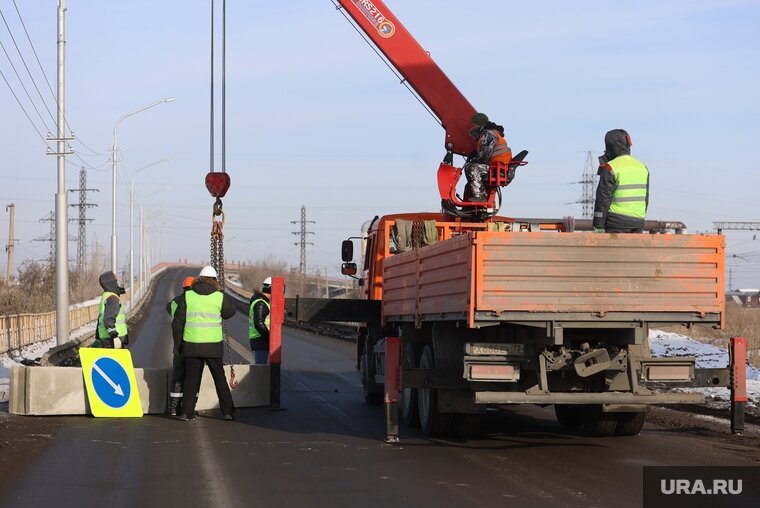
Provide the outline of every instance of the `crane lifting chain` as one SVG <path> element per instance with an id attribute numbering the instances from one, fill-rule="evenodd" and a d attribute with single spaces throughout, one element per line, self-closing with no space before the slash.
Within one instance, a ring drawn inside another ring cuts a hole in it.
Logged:
<path id="1" fill-rule="evenodd" d="M 224 269 L 224 252 L 223 243 L 224 235 L 223 230 L 225 219 L 221 198 L 217 197 L 213 206 L 210 248 L 210 264 L 217 272 L 219 282 L 223 293 L 226 283 Z M 226 321 L 223 321 L 223 333 L 227 351 L 227 357 L 231 372 L 229 382 L 229 386 L 233 389 L 237 387 L 238 383 L 236 379 L 234 368 L 232 361 L 229 335 Z"/>

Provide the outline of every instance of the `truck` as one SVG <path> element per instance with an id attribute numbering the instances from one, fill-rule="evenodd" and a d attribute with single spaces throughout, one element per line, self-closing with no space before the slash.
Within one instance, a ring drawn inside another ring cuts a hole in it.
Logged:
<path id="1" fill-rule="evenodd" d="M 593 436 L 630 436 L 641 432 L 647 410 L 651 405 L 705 403 L 702 393 L 672 389 L 721 386 L 731 389 L 732 430 L 742 432 L 746 354 L 744 338 L 731 339 L 731 362 L 726 368 L 698 369 L 694 357 L 653 358 L 648 345 L 649 327 L 674 325 L 723 327 L 725 322 L 725 247 L 723 235 L 687 234 L 683 223 L 646 222 L 649 234 L 595 233 L 568 219 L 516 218 L 498 215 L 506 174 L 526 164 L 524 150 L 507 163 L 490 167 L 486 186 L 489 198 L 481 203 L 460 199 L 456 188 L 463 169 L 453 164 L 455 154 L 467 158 L 476 146 L 470 133 L 473 108 L 381 0 L 339 0 L 340 6 L 379 49 L 441 121 L 446 132 L 444 157 L 437 171 L 442 211 L 375 216 L 364 224 L 359 235 L 342 242 L 342 273 L 357 278 L 362 298 L 351 300 L 300 298 L 286 302 L 286 315 L 300 321 L 356 322 L 356 364 L 367 403 L 385 405 L 387 442 L 398 442 L 398 413 L 406 425 L 420 427 L 426 436 L 468 435 L 477 429 L 486 413 L 516 404 L 553 405 L 558 423 L 567 428 L 582 427 Z M 362 246 L 359 264 L 354 261 L 354 239 Z"/>

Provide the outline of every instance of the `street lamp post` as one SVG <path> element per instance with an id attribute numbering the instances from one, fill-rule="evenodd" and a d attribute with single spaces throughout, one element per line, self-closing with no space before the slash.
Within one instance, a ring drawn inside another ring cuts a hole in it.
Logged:
<path id="1" fill-rule="evenodd" d="M 116 199 L 118 153 L 117 136 L 117 130 L 120 123 L 128 117 L 136 114 L 163 103 L 175 101 L 175 98 L 162 99 L 126 114 L 119 118 L 114 125 L 112 139 L 112 221 L 111 244 L 111 271 L 117 273 L 117 249 L 116 226 L 116 211 L 117 197 Z"/>
<path id="2" fill-rule="evenodd" d="M 132 307 L 134 290 L 134 233 L 134 201 L 135 197 L 134 190 L 134 179 L 138 173 L 149 168 L 168 160 L 168 158 L 164 158 L 164 159 L 154 162 L 135 171 L 130 178 L 130 208 L 129 217 L 130 221 L 129 226 L 129 300 L 130 308 Z"/>

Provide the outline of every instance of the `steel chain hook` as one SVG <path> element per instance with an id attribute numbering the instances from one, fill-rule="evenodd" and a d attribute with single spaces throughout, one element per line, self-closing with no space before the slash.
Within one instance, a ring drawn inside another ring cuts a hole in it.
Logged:
<path id="1" fill-rule="evenodd" d="M 225 216 L 221 199 L 217 198 L 213 206 L 211 237 L 211 246 L 210 261 L 211 265 L 217 272 L 219 282 L 223 293 L 226 285 L 224 266 L 223 228 L 225 221 Z M 229 386 L 233 389 L 238 386 L 231 355 L 230 340 L 227 323 L 223 321 L 223 333 L 227 351 L 227 357 L 231 372 L 229 382 Z"/>

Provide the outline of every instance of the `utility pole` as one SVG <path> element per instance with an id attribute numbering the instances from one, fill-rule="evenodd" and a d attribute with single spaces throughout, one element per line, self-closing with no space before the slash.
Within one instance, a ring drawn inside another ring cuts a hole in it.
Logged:
<path id="1" fill-rule="evenodd" d="M 588 220 L 593 219 L 593 214 L 595 198 L 596 176 L 595 167 L 596 165 L 591 151 L 587 151 L 587 155 L 582 178 L 578 183 L 582 184 L 582 197 L 576 202 L 582 204 L 582 218 Z"/>
<path id="2" fill-rule="evenodd" d="M 300 223 L 300 231 L 291 233 L 295 235 L 300 235 L 300 242 L 294 242 L 294 245 L 300 245 L 300 255 L 299 272 L 305 276 L 306 272 L 306 245 L 315 245 L 311 242 L 307 242 L 306 239 L 308 234 L 314 234 L 314 233 L 306 230 L 306 223 L 315 223 L 315 221 L 306 221 L 306 210 L 305 205 L 302 205 L 301 210 L 301 217 L 300 221 L 291 221 L 292 224 L 296 224 Z"/>
<path id="3" fill-rule="evenodd" d="M 7 257 L 7 262 L 6 281 L 11 282 L 13 271 L 13 263 L 14 245 L 17 240 L 14 237 L 14 227 L 15 207 L 15 203 L 11 203 L 6 206 L 6 211 L 10 211 L 9 224 L 9 236 L 8 243 L 6 247 Z"/>
<path id="4" fill-rule="evenodd" d="M 79 208 L 78 219 L 70 219 L 70 223 L 76 221 L 78 224 L 77 247 L 77 256 L 76 261 L 77 271 L 81 280 L 85 276 L 86 262 L 86 223 L 93 220 L 86 217 L 86 208 L 99 206 L 96 204 L 88 203 L 86 193 L 89 192 L 98 192 L 98 189 L 88 189 L 86 183 L 86 169 L 82 166 L 79 176 L 79 182 L 80 184 L 78 189 L 69 189 L 69 192 L 79 192 L 79 203 L 70 205 L 72 207 Z"/>
<path id="5" fill-rule="evenodd" d="M 65 187 L 65 159 L 66 153 L 65 138 L 65 28 L 65 0 L 58 0 L 57 15 L 57 135 L 57 170 L 58 181 L 56 197 L 56 328 L 57 345 L 61 345 L 68 342 L 70 331 L 69 308 L 68 228 L 67 211 L 67 195 Z"/>

